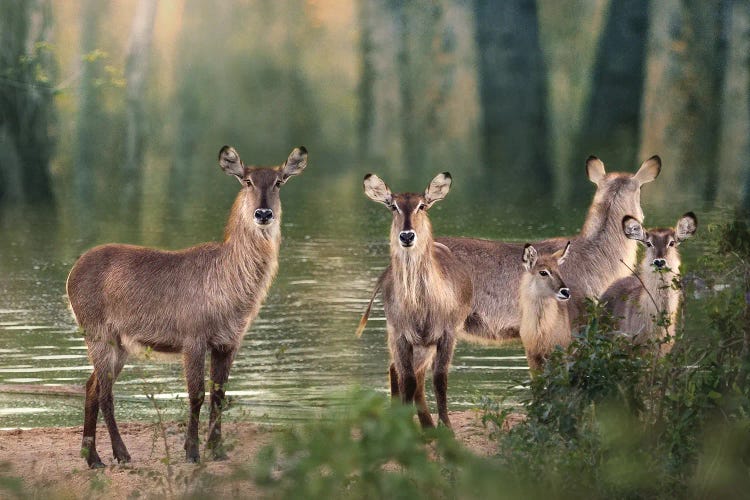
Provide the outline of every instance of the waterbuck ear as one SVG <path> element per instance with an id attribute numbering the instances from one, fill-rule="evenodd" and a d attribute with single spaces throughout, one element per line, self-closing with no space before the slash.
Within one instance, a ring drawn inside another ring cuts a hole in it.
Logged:
<path id="1" fill-rule="evenodd" d="M 390 207 L 393 201 L 392 193 L 384 181 L 374 174 L 369 173 L 365 175 L 363 183 L 365 195 L 369 197 L 371 200 L 382 203 Z"/>
<path id="2" fill-rule="evenodd" d="M 603 179 L 606 174 L 605 169 L 604 163 L 597 157 L 592 155 L 593 156 L 589 156 L 586 162 L 586 169 L 588 178 L 594 183 L 597 184 Z"/>
<path id="3" fill-rule="evenodd" d="M 659 175 L 661 168 L 661 160 L 658 155 L 654 155 L 647 160 L 643 162 L 636 174 L 633 177 L 640 182 L 641 185 L 652 181 Z"/>
<path id="4" fill-rule="evenodd" d="M 235 175 L 241 183 L 244 175 L 245 169 L 244 165 L 241 160 L 239 155 L 235 149 L 227 145 L 225 145 L 220 149 L 218 157 L 219 165 L 227 175 Z"/>
<path id="5" fill-rule="evenodd" d="M 443 199 L 448 193 L 450 189 L 452 181 L 452 178 L 449 172 L 443 172 L 445 173 L 438 174 L 429 184 L 424 193 L 424 197 L 428 208 L 435 202 Z"/>
<path id="6" fill-rule="evenodd" d="M 564 249 L 559 250 L 552 255 L 552 257 L 557 259 L 557 263 L 558 265 L 562 265 L 565 261 L 569 253 L 570 245 L 571 247 L 571 243 L 569 240 L 564 248 Z"/>
<path id="7" fill-rule="evenodd" d="M 304 146 L 301 146 L 294 149 L 291 153 L 281 169 L 281 182 L 284 183 L 291 177 L 299 174 L 306 168 L 308 152 Z"/>
<path id="8" fill-rule="evenodd" d="M 679 219 L 675 227 L 675 238 L 679 243 L 689 238 L 694 235 L 697 229 L 697 225 L 698 223 L 697 218 L 693 212 L 688 212 Z"/>
<path id="9" fill-rule="evenodd" d="M 538 258 L 538 254 L 535 248 L 528 242 L 524 247 L 522 258 L 523 266 L 528 272 L 533 268 L 536 263 Z"/>
<path id="10" fill-rule="evenodd" d="M 625 216 L 622 221 L 622 226 L 624 235 L 628 238 L 639 241 L 646 241 L 646 236 L 645 231 L 642 225 L 638 220 L 631 216 Z"/>

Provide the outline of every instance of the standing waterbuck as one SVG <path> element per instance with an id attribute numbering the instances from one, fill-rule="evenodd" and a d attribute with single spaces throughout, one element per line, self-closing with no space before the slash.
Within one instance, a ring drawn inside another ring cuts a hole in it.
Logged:
<path id="1" fill-rule="evenodd" d="M 219 152 L 219 165 L 229 175 L 236 176 L 242 187 L 232 207 L 222 243 L 207 243 L 178 251 L 166 251 L 129 245 L 109 244 L 90 249 L 74 264 L 67 281 L 67 294 L 77 322 L 83 331 L 94 370 L 87 382 L 82 450 L 90 467 L 103 467 L 95 445 L 96 422 L 101 408 L 110 435 L 114 456 L 121 463 L 129 462 L 130 456 L 120 436 L 114 415 L 113 385 L 124 365 L 130 348 L 143 348 L 182 355 L 190 403 L 189 419 L 185 444 L 187 461 L 199 462 L 198 430 L 199 414 L 205 396 L 204 369 L 206 353 L 211 351 L 210 383 L 211 398 L 208 445 L 215 458 L 223 458 L 220 418 L 230 368 L 246 330 L 257 315 L 278 268 L 281 208 L 279 189 L 290 177 L 301 173 L 307 164 L 307 150 L 303 147 L 294 149 L 284 164 L 278 167 L 254 167 L 244 165 L 235 149 L 225 145 Z"/>
<path id="2" fill-rule="evenodd" d="M 618 280 L 603 293 L 600 300 L 616 322 L 618 330 L 633 336 L 634 342 L 639 343 L 655 340 L 661 341 L 660 351 L 664 353 L 669 351 L 673 345 L 678 311 L 681 295 L 679 268 L 681 263 L 678 246 L 696 232 L 698 223 L 694 213 L 688 212 L 681 217 L 674 228 L 655 228 L 646 230 L 636 218 L 626 215 L 622 221 L 622 232 L 627 238 L 642 243 L 645 247 L 645 254 L 638 273 Z"/>
<path id="3" fill-rule="evenodd" d="M 541 369 L 545 361 L 556 346 L 566 347 L 571 341 L 571 329 L 569 309 L 572 303 L 570 290 L 562 279 L 560 273 L 560 266 L 566 261 L 570 248 L 570 241 L 563 249 L 550 254 L 539 255 L 536 249 L 530 244 L 525 245 L 522 255 L 522 267 L 526 270 L 521 279 L 519 291 L 519 298 L 521 318 L 520 327 L 520 335 L 529 365 L 533 372 Z"/>
<path id="4" fill-rule="evenodd" d="M 379 279 L 387 322 L 388 344 L 392 360 L 389 371 L 392 397 L 399 396 L 404 404 L 416 403 L 419 420 L 423 427 L 433 427 L 434 423 L 425 399 L 425 372 L 432 361 L 433 381 L 439 418 L 447 427 L 451 428 L 447 407 L 447 391 L 448 373 L 458 332 L 462 327 L 471 309 L 472 283 L 468 273 L 447 247 L 434 241 L 427 211 L 432 205 L 447 195 L 451 185 L 451 176 L 447 172 L 438 175 L 432 180 L 423 194 L 409 193 L 393 194 L 385 183 L 375 175 L 369 174 L 364 177 L 364 191 L 369 198 L 388 207 L 393 214 L 390 235 L 390 265 Z M 360 322 L 360 333 L 367 319 L 370 307 Z"/>
<path id="5" fill-rule="evenodd" d="M 564 247 L 567 241 L 571 242 L 567 265 L 561 271 L 562 279 L 580 298 L 598 296 L 614 281 L 630 272 L 620 261 L 630 264 L 635 263 L 637 244 L 624 236 L 619 225 L 624 215 L 633 214 L 643 217 L 640 202 L 640 190 L 643 184 L 653 181 L 661 170 L 661 159 L 656 155 L 644 161 L 637 173 L 607 173 L 601 160 L 591 155 L 586 162 L 588 178 L 598 186 L 580 234 L 572 238 L 555 238 L 534 243 L 534 247 L 541 253 L 552 253 Z M 468 265 L 474 283 L 474 296 L 472 313 L 466 325 L 467 340 L 502 341 L 519 336 L 520 312 L 518 292 L 523 269 L 517 263 L 523 247 L 517 244 L 471 238 L 439 238 L 438 242 L 445 244 L 457 257 Z M 571 321 L 576 321 L 581 311 L 576 311 Z"/>

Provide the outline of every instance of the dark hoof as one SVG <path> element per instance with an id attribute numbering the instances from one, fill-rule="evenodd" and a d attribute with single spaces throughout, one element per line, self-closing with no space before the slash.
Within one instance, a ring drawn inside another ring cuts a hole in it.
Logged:
<path id="1" fill-rule="evenodd" d="M 200 463 L 200 458 L 199 454 L 195 453 L 196 454 L 192 454 L 188 452 L 187 454 L 186 452 L 186 460 L 188 463 L 192 463 L 196 464 Z"/>
<path id="2" fill-rule="evenodd" d="M 126 464 L 131 462 L 131 458 L 129 454 L 126 452 L 123 454 L 116 454 L 115 457 L 119 464 Z"/>
<path id="3" fill-rule="evenodd" d="M 100 460 L 98 456 L 91 460 L 87 460 L 87 461 L 89 468 L 94 469 L 104 468 L 105 464 Z"/>
<path id="4" fill-rule="evenodd" d="M 87 465 L 92 469 L 105 467 L 98 454 L 96 450 L 91 450 L 87 447 L 83 446 L 81 450 L 81 456 L 86 459 Z"/>

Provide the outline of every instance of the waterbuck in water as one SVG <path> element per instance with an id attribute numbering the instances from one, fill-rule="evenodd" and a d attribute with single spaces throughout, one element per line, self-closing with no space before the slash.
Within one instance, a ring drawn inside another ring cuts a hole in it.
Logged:
<path id="1" fill-rule="evenodd" d="M 382 288 L 387 325 L 388 343 L 391 355 L 390 376 L 391 394 L 407 404 L 416 401 L 418 416 L 422 427 L 433 427 L 434 423 L 425 399 L 425 373 L 431 362 L 439 418 L 447 427 L 451 428 L 447 407 L 447 387 L 448 373 L 458 332 L 462 328 L 471 308 L 472 284 L 468 272 L 447 247 L 434 241 L 427 211 L 436 202 L 443 199 L 448 193 L 451 185 L 451 176 L 448 172 L 436 175 L 423 194 L 409 193 L 393 194 L 385 183 L 375 175 L 369 174 L 364 177 L 364 191 L 369 198 L 388 207 L 393 215 L 390 233 L 390 264 L 381 277 L 376 288 Z M 370 310 L 369 306 L 360 323 L 359 335 L 364 327 Z"/>
<path id="2" fill-rule="evenodd" d="M 676 327 L 677 315 L 681 297 L 679 277 L 680 257 L 677 247 L 697 231 L 697 219 L 694 213 L 688 212 L 680 218 L 674 228 L 655 228 L 646 230 L 635 217 L 625 216 L 622 221 L 622 232 L 627 238 L 642 243 L 645 247 L 645 255 L 641 263 L 638 274 L 619 279 L 603 293 L 600 300 L 618 325 L 618 330 L 633 336 L 635 343 L 641 343 L 651 340 L 662 341 L 661 352 L 665 353 L 672 349 Z"/>
<path id="3" fill-rule="evenodd" d="M 121 463 L 129 462 L 130 456 L 120 436 L 114 415 L 113 385 L 125 363 L 130 347 L 144 347 L 158 352 L 179 353 L 183 358 L 190 408 L 185 446 L 187 461 L 199 462 L 198 432 L 199 414 L 204 398 L 204 368 L 206 353 L 210 352 L 211 400 L 208 445 L 216 458 L 222 458 L 220 415 L 230 368 L 244 333 L 257 315 L 278 268 L 281 209 L 279 189 L 289 178 L 302 172 L 308 161 L 305 147 L 294 148 L 284 164 L 277 167 L 246 166 L 235 149 L 225 145 L 219 152 L 219 165 L 229 175 L 235 176 L 242 186 L 231 210 L 222 243 L 208 243 L 177 251 L 166 251 L 129 245 L 107 244 L 88 251 L 74 264 L 67 281 L 67 294 L 77 322 L 85 333 L 85 340 L 94 370 L 86 384 L 83 452 L 90 467 L 103 466 L 95 445 L 96 422 L 101 408 L 110 435 L 114 456 Z"/>
<path id="4" fill-rule="evenodd" d="M 532 244 L 526 244 L 522 256 L 522 266 L 526 270 L 521 279 L 519 291 L 519 300 L 521 317 L 520 326 L 520 337 L 524 346 L 529 366 L 534 372 L 541 369 L 545 360 L 556 346 L 566 347 L 571 341 L 571 330 L 569 309 L 571 305 L 571 292 L 561 277 L 559 266 L 565 262 L 570 248 L 570 241 L 564 248 L 551 254 L 539 255 Z"/>
<path id="5" fill-rule="evenodd" d="M 598 296 L 614 281 L 629 274 L 629 270 L 620 260 L 628 264 L 635 263 L 637 244 L 621 232 L 621 221 L 626 214 L 634 214 L 641 217 L 640 190 L 643 184 L 650 182 L 658 176 L 662 162 L 657 155 L 644 161 L 637 173 L 607 173 L 601 160 L 592 156 L 586 162 L 588 178 L 598 186 L 581 232 L 573 238 L 556 238 L 534 243 L 534 247 L 541 253 L 552 253 L 564 247 L 567 241 L 571 242 L 567 264 L 560 272 L 565 283 L 580 297 Z M 447 246 L 461 260 L 469 266 L 474 288 L 473 312 L 465 325 L 469 340 L 502 341 L 518 336 L 521 319 L 518 292 L 523 269 L 517 264 L 523 248 L 520 244 L 466 238 L 441 238 L 437 241 Z M 579 312 L 570 320 L 575 321 Z"/>

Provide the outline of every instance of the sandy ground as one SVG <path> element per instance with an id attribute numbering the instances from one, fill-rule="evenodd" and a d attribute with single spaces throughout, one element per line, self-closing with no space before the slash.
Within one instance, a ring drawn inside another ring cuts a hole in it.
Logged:
<path id="1" fill-rule="evenodd" d="M 236 473 L 238 469 L 252 463 L 257 452 L 272 440 L 275 433 L 274 428 L 250 423 L 224 423 L 223 433 L 230 446 L 234 445 L 226 462 L 206 461 L 198 466 L 185 462 L 183 449 L 184 425 L 172 423 L 166 425 L 165 432 L 172 464 L 168 469 L 164 459 L 166 455 L 164 439 L 157 425 L 141 423 L 122 423 L 119 428 L 132 458 L 132 463 L 118 466 L 112 457 L 106 427 L 100 426 L 97 433 L 99 453 L 107 467 L 97 471 L 89 470 L 80 455 L 81 427 L 0 431 L 0 463 L 6 462 L 0 469 L 0 499 L 9 492 L 2 490 L 4 476 L 21 478 L 24 492 L 34 497 L 49 497 L 49 492 L 54 492 L 54 498 L 99 498 L 105 490 L 107 498 L 161 497 L 187 494 L 211 481 L 210 491 L 217 491 L 217 496 L 255 497 L 261 492 L 253 490 L 251 481 L 216 481 Z M 490 455 L 495 447 L 477 412 L 451 412 L 456 438 L 477 454 L 485 456 Z M 173 481 L 166 481 L 170 468 Z M 201 435 L 205 437 L 206 429 L 201 428 Z"/>

